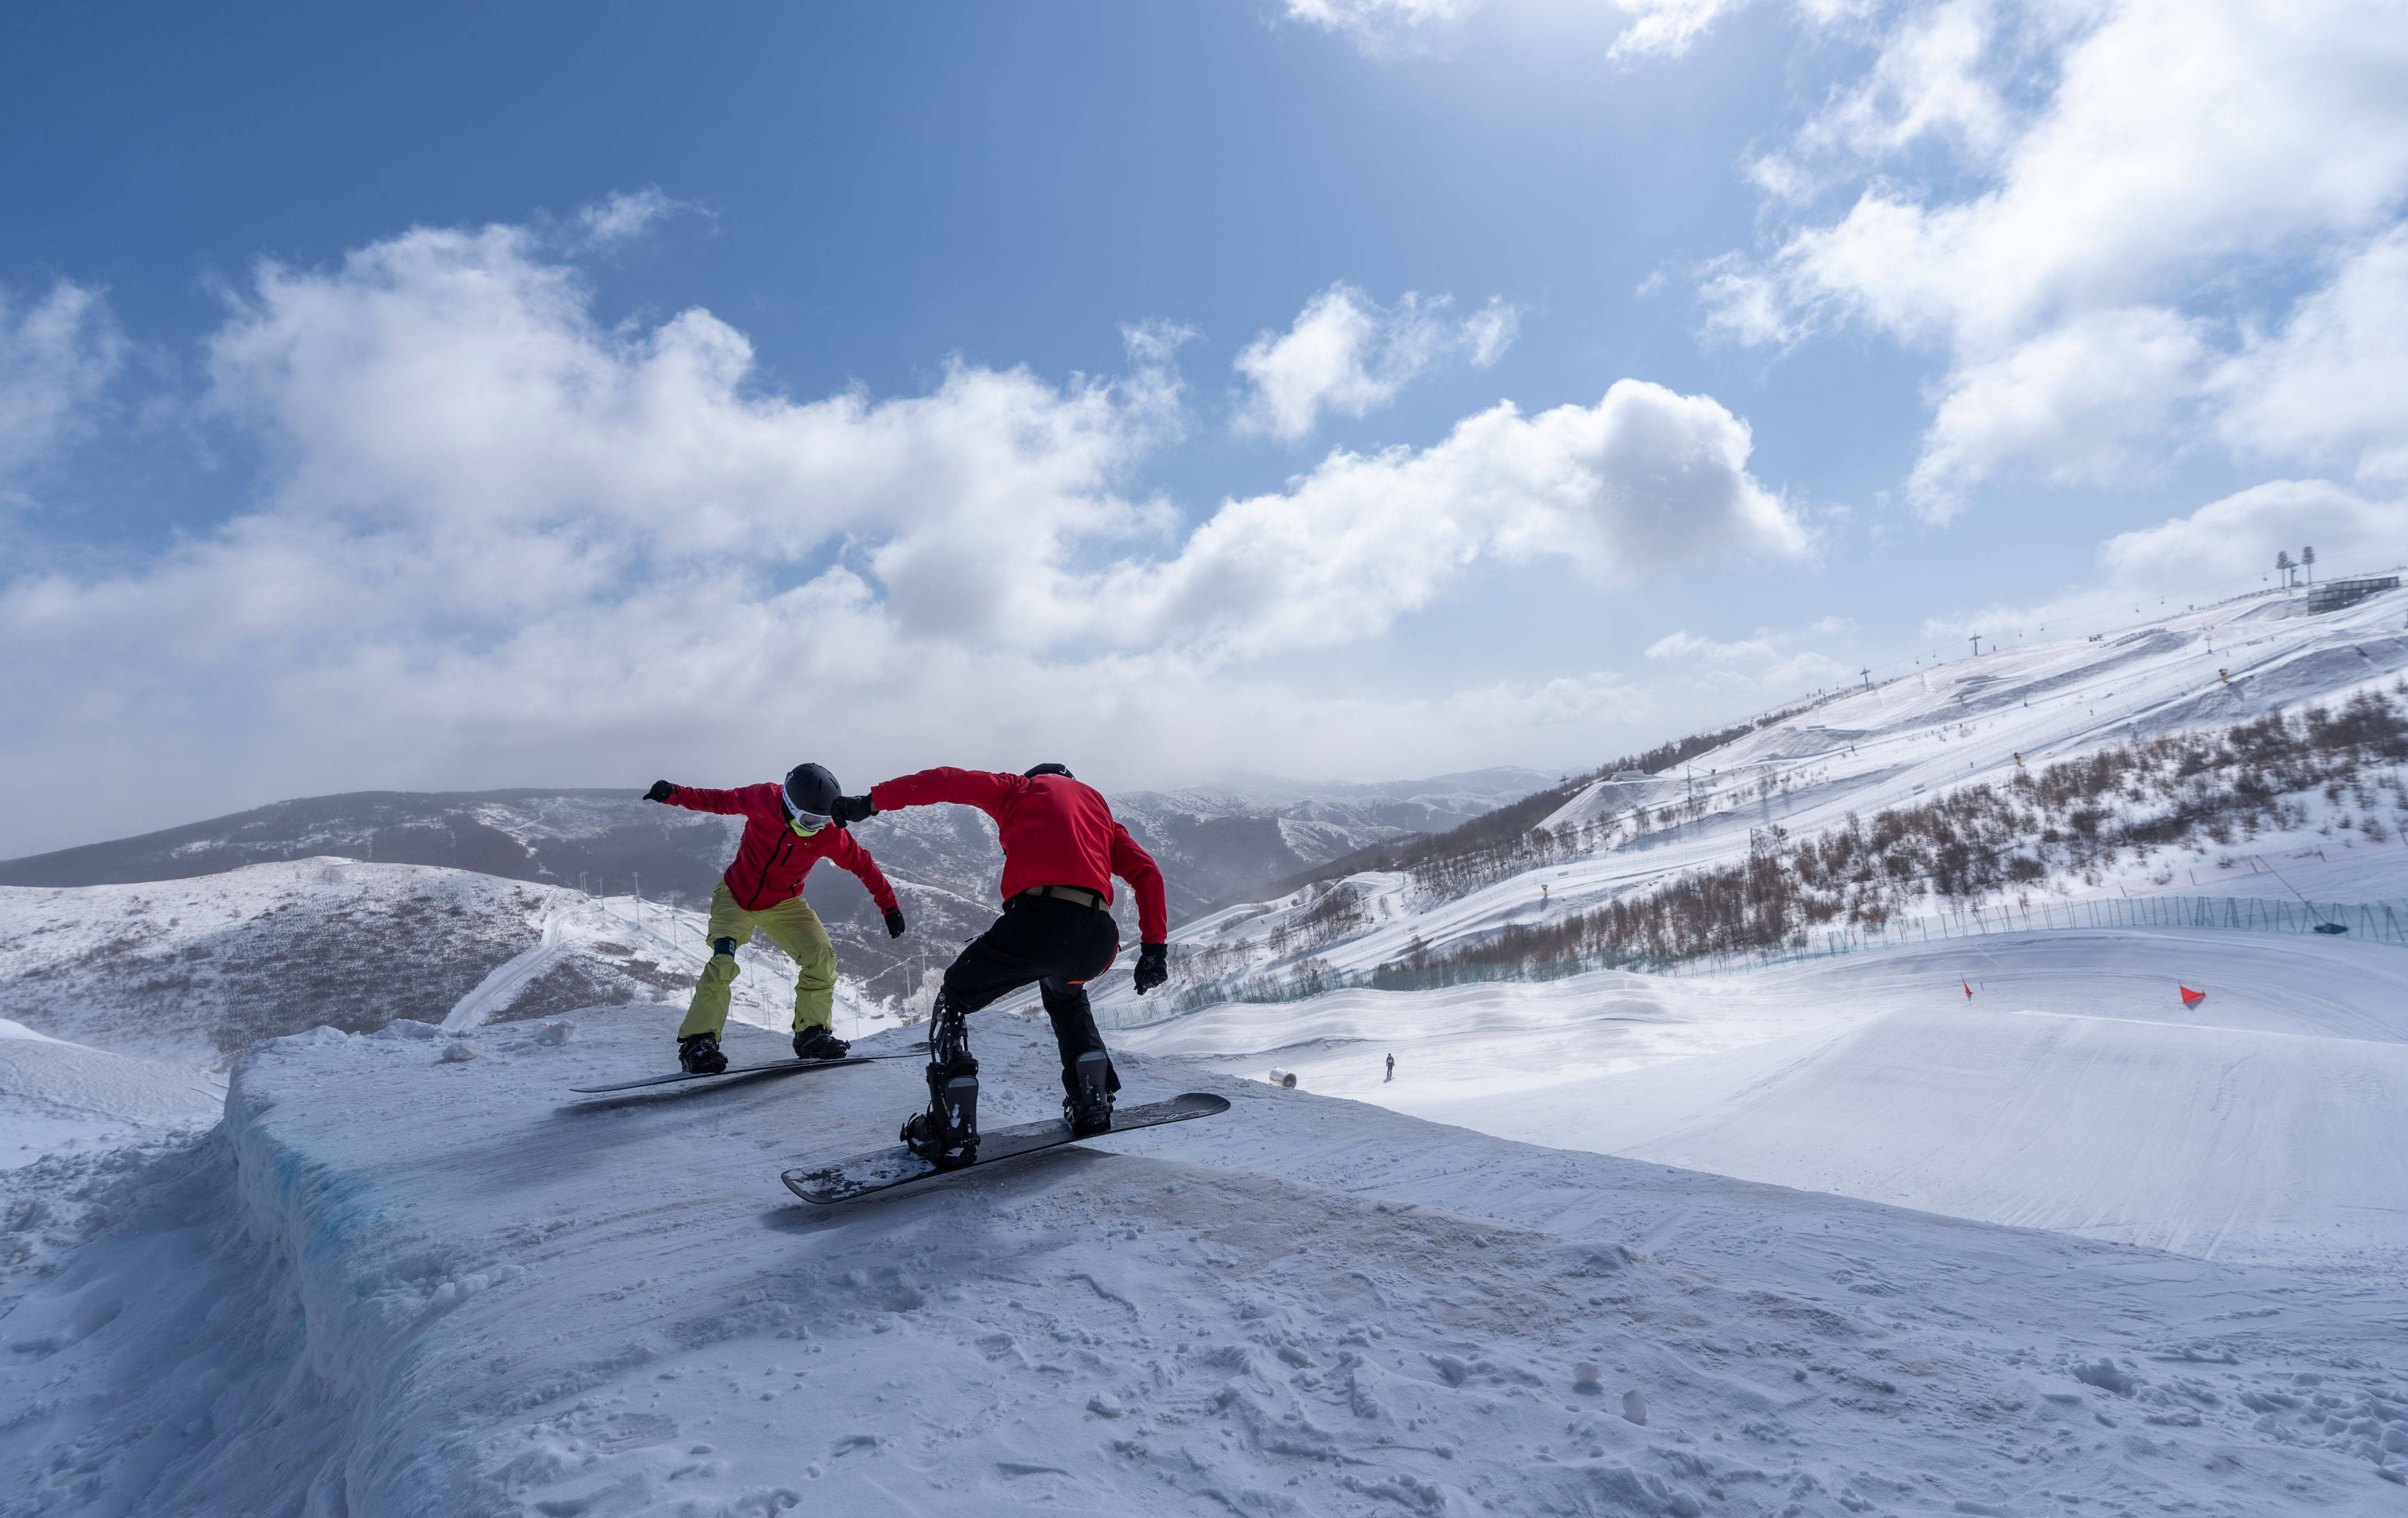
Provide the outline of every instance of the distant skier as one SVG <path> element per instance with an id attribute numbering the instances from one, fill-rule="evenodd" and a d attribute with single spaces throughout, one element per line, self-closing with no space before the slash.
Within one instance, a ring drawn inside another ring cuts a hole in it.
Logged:
<path id="1" fill-rule="evenodd" d="M 713 891 L 706 935 L 713 951 L 698 979 L 678 1037 L 678 1060 L 686 1072 L 714 1075 L 727 1067 L 719 1040 L 729 1012 L 732 983 L 739 972 L 735 952 L 758 928 L 796 965 L 793 1047 L 798 1059 L 838 1058 L 850 1046 L 832 1033 L 833 993 L 837 978 L 836 954 L 824 924 L 801 894 L 810 869 L 824 857 L 857 876 L 881 909 L 891 938 L 907 928 L 894 891 L 873 859 L 830 814 L 841 789 L 829 770 L 813 762 L 791 769 L 784 780 L 720 791 L 655 781 L 645 799 L 697 811 L 743 816 L 746 821 L 735 858 Z"/>
<path id="2" fill-rule="evenodd" d="M 1386 1072 L 1383 1083 L 1393 1081 L 1396 1062 L 1392 1052 L 1386 1055 L 1385 1060 Z"/>
<path id="3" fill-rule="evenodd" d="M 977 1063 L 967 1047 L 966 1016 L 1034 981 L 1054 1027 L 1063 1071 L 1065 1118 L 1078 1135 L 1108 1132 L 1118 1080 L 1093 1016 L 1084 985 L 1111 967 L 1119 952 L 1118 929 L 1111 913 L 1115 874 L 1136 893 L 1141 946 L 1133 979 L 1140 995 L 1167 981 L 1167 917 L 1161 875 L 1154 862 L 1113 817 L 1103 795 L 1050 762 L 1019 775 L 939 767 L 884 781 L 865 795 L 836 797 L 832 815 L 847 823 L 884 811 L 943 802 L 976 807 L 995 820 L 1005 859 L 1001 886 L 1004 914 L 948 967 L 931 1016 L 930 1109 L 906 1122 L 901 1139 L 917 1153 L 934 1162 L 969 1158 L 976 1150 Z"/>

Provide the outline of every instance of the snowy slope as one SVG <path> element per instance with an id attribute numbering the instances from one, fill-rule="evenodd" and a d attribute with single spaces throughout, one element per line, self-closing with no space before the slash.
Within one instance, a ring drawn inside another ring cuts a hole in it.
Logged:
<path id="1" fill-rule="evenodd" d="M 107 1151 L 183 1132 L 200 1133 L 216 1124 L 224 1095 L 223 1083 L 191 1069 L 134 1058 L 41 1036 L 12 1022 L 0 1019 L 0 1169 L 17 1167 L 55 1153 Z"/>
<path id="2" fill-rule="evenodd" d="M 398 1017 L 464 1025 L 544 1017 L 581 1005 L 684 997 L 708 952 L 701 916 L 625 898 L 598 898 L 464 870 L 310 858 L 170 881 L 67 888 L 0 888 L 0 1014 L 50 1036 L 198 1068 L 220 1069 L 254 1042 L 323 1024 L 365 1033 Z M 792 976 L 777 952 L 748 948 L 736 989 L 735 1017 L 765 1026 L 791 1024 Z M 873 1025 L 880 1014 L 850 981 L 838 984 L 839 1031 Z"/>
<path id="3" fill-rule="evenodd" d="M 2408 672 L 2408 591 L 2393 591 L 2335 612 L 2305 616 L 2302 602 L 2258 597 L 2166 618 L 2118 637 L 2010 647 L 1819 699 L 1698 757 L 1681 771 L 1640 781 L 1597 780 L 1540 825 L 1615 823 L 1611 841 L 1579 856 L 1520 870 L 1456 896 L 1434 899 L 1400 873 L 1361 875 L 1338 883 L 1352 909 L 1332 934 L 1328 885 L 1196 920 L 1173 934 L 1182 981 L 1228 981 L 1312 959 L 1337 969 L 1366 969 L 1407 957 L 1416 942 L 1435 951 L 1593 909 L 1689 871 L 1744 859 L 1753 831 L 1777 827 L 1797 838 L 1889 808 L 1929 801 L 1964 783 L 2001 783 L 2017 773 L 2137 737 L 2218 727 L 2313 702 L 2337 704 L 2361 689 L 2389 689 Z M 2361 879 L 2337 871 L 2344 895 L 2408 896 L 2408 844 L 2358 842 L 2333 820 L 2360 809 L 2307 795 L 2305 828 L 2267 833 L 2243 846 L 2182 849 L 2126 875 L 2056 878 L 2033 886 L 2033 895 L 2058 901 L 2159 891 L 2282 896 L 2251 857 L 2284 870 L 2301 851 L 2322 850 L 2329 861 L 2375 857 Z M 2394 831 L 2408 813 L 2376 797 Z M 1113 1003 L 1128 1000 L 1125 976 L 1106 987 Z"/>
<path id="4" fill-rule="evenodd" d="M 398 1024 L 370 1038 L 322 1031 L 269 1044 L 237 1069 L 225 1130 L 202 1147 L 51 1176 L 118 1199 L 78 1247 L 53 1228 L 14 1289 L 0 1446 L 13 1512 L 554 1514 L 867 1512 L 1733 1514 L 2386 1511 L 2401 1499 L 2383 1478 L 2408 1439 L 2408 1364 L 2396 1296 L 2337 1296 L 2287 1277 L 1478 1137 L 1353 1103 L 1233 1082 L 1231 1114 L 1001 1167 L 845 1210 L 804 1209 L 774 1179 L 794 1159 L 884 1140 L 918 1086 L 909 1067 L 877 1066 L 610 1102 L 569 1102 L 564 1086 L 640 1063 L 674 1013 L 629 1008 L 582 1015 L 566 1044 L 502 1027 L 457 1062 L 433 1029 Z M 1002 1119 L 1048 1106 L 1052 1053 L 1039 1025 L 983 1018 L 978 1037 Z M 1130 1060 L 1133 1097 L 1193 1084 L 1191 1072 Z"/>
<path id="5" fill-rule="evenodd" d="M 1242 1076 L 1294 1070 L 1305 1087 L 1529 1142 L 1592 1150 L 1939 1211 L 2408 1289 L 2408 1176 L 2399 1161 L 2408 1143 L 2408 950 L 2316 938 L 2165 931 L 2005 935 L 1690 980 L 1604 972 L 1536 985 L 1480 985 L 1421 993 L 1340 992 L 1297 1003 L 1226 1006 L 1116 1037 L 1123 1045 Z M 2181 984 L 2210 992 L 2196 1010 L 2180 1004 Z"/>

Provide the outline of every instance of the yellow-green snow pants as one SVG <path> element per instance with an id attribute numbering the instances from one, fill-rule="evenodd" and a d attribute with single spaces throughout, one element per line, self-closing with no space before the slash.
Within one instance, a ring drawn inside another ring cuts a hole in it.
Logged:
<path id="1" fill-rule="evenodd" d="M 705 941 L 732 938 L 739 945 L 749 942 L 755 927 L 793 959 L 796 967 L 795 1029 L 830 1025 L 837 966 L 835 952 L 823 923 L 800 895 L 756 912 L 738 907 L 724 881 L 715 885 Z M 681 1038 L 700 1032 L 721 1033 L 728 1017 L 732 984 L 739 970 L 734 955 L 714 953 L 701 973 L 678 1036 Z"/>

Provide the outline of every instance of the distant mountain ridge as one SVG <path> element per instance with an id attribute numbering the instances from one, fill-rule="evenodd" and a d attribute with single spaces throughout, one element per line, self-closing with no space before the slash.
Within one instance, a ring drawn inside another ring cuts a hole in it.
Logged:
<path id="1" fill-rule="evenodd" d="M 649 804 L 635 790 L 518 788 L 471 793 L 366 792 L 291 800 L 159 832 L 0 862 L 0 886 L 42 887 L 117 885 L 192 879 L 262 864 L 317 857 L 439 866 L 551 886 L 703 904 L 732 852 L 738 821 Z M 1304 783 L 1244 774 L 1212 786 L 1113 796 L 1114 811 L 1162 864 L 1174 922 L 1348 852 L 1416 832 L 1442 831 L 1555 781 L 1533 770 L 1500 768 L 1384 784 Z M 968 808 L 927 808 L 872 819 L 854 830 L 899 890 L 913 934 L 890 941 L 866 892 L 842 870 L 815 870 L 809 895 L 838 938 L 846 966 L 877 996 L 912 992 L 929 953 L 959 944 L 991 921 L 1001 862 L 991 823 Z M 1124 898 L 1125 941 L 1135 942 L 1134 920 Z"/>

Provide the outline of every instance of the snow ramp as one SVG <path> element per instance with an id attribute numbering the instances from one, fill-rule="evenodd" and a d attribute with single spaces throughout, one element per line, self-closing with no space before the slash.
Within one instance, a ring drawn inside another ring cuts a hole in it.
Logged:
<path id="1" fill-rule="evenodd" d="M 803 1207 L 776 1180 L 788 1164 L 885 1142 L 921 1088 L 907 1061 L 579 1101 L 566 1088 L 663 1062 L 676 1011 L 623 1007 L 452 1039 L 420 1023 L 353 1037 L 324 1029 L 264 1044 L 236 1069 L 223 1124 L 208 1141 L 77 1176 L 92 1205 L 85 1239 L 1 1281 L 0 1511 L 12 1513 L 526 1515 L 861 1513 L 1789 1515 L 2061 1511 L 2377 1511 L 2408 1443 L 2408 1367 L 2398 1300 L 2332 1293 L 2298 1278 L 1486 1138 L 1371 1108 L 1131 1058 L 1123 1070 L 1133 1101 L 1203 1085 L 1236 1102 L 1226 1116 L 1052 1153 L 839 1210 Z M 994 1122 L 1033 1119 L 1057 1103 L 1052 1040 L 1042 1025 L 1006 1014 L 978 1023 Z M 733 1054 L 770 1053 L 775 1039 L 737 1027 Z"/>

